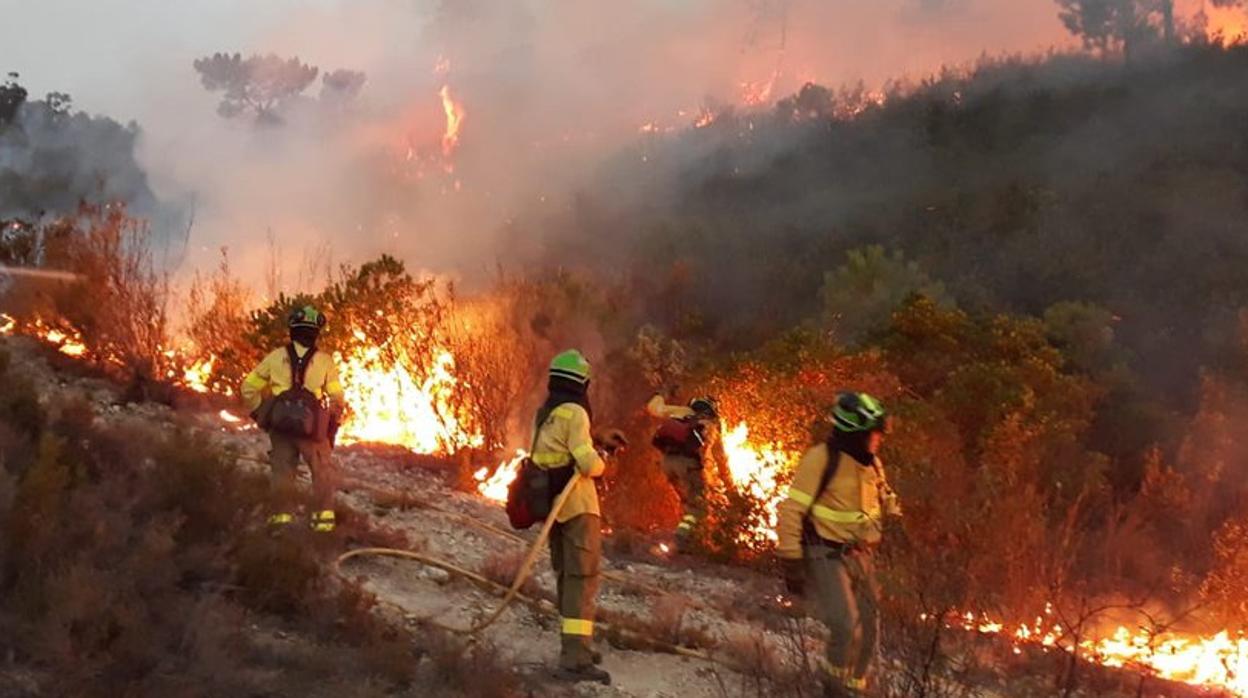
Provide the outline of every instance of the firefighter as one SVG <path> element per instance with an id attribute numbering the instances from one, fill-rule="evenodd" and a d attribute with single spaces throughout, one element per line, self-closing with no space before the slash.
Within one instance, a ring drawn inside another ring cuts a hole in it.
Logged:
<path id="1" fill-rule="evenodd" d="M 556 576 L 558 604 L 561 620 L 561 650 L 557 677 L 569 681 L 594 681 L 610 685 L 610 674 L 594 665 L 602 659 L 592 648 L 596 599 L 601 570 L 601 520 L 598 496 L 594 479 L 602 476 L 605 469 L 604 457 L 596 450 L 591 430 L 592 411 L 588 397 L 591 365 L 579 351 L 571 350 L 556 355 L 549 368 L 548 396 L 535 419 L 536 432 L 531 460 L 538 467 L 550 472 L 550 490 L 553 495 L 562 491 L 575 471 L 582 475 L 557 517 L 550 535 L 551 562 Z"/>
<path id="2" fill-rule="evenodd" d="M 290 343 L 269 353 L 242 382 L 241 395 L 257 424 L 270 434 L 271 490 L 275 509 L 269 518 L 270 525 L 281 526 L 294 522 L 295 485 L 296 471 L 301 457 L 311 472 L 316 510 L 310 516 L 313 531 L 330 532 L 335 528 L 334 496 L 337 488 L 337 473 L 331 455 L 333 433 L 344 406 L 344 397 L 336 366 L 330 354 L 317 348 L 318 337 L 326 322 L 325 316 L 312 306 L 308 305 L 294 309 L 288 317 Z M 308 417 L 313 420 L 311 429 L 292 429 L 284 426 L 294 420 L 306 425 Z M 295 390 L 297 378 L 302 374 L 302 390 Z"/>
<path id="3" fill-rule="evenodd" d="M 879 590 L 874 569 L 873 550 L 881 540 L 884 515 L 901 515 L 897 499 L 886 480 L 878 452 L 887 428 L 887 416 L 879 401 L 864 393 L 843 393 L 838 396 L 833 415 L 834 428 L 830 439 L 808 450 L 799 463 L 788 496 L 779 506 L 777 551 L 790 595 L 808 597 L 808 610 L 831 630 L 826 650 L 825 696 L 851 696 L 865 690 L 867 674 L 877 654 L 879 639 Z"/>
<path id="4" fill-rule="evenodd" d="M 705 494 L 707 486 L 706 466 L 726 463 L 720 436 L 719 419 L 716 401 L 711 397 L 696 397 L 687 406 L 667 405 L 662 394 L 655 394 L 646 406 L 648 414 L 663 420 L 651 443 L 662 453 L 662 470 L 680 500 L 682 515 L 674 534 L 677 551 L 689 553 L 695 538 L 696 531 L 706 514 Z"/>

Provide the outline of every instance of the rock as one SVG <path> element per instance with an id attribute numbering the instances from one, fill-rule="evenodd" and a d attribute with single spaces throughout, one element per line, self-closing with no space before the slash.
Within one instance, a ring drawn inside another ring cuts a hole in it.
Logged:
<path id="1" fill-rule="evenodd" d="M 432 567 L 425 567 L 421 573 L 421 577 L 434 582 L 440 585 L 444 585 L 450 582 L 451 576 L 449 572 L 440 568 Z"/>

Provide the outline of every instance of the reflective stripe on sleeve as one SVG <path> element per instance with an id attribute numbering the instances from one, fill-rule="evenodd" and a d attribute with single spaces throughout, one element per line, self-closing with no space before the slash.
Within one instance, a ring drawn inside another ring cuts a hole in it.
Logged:
<path id="1" fill-rule="evenodd" d="M 562 618 L 561 631 L 563 635 L 589 636 L 593 636 L 593 621 L 581 619 L 569 618 Z"/>
<path id="2" fill-rule="evenodd" d="M 553 417 L 561 419 L 570 419 L 574 414 L 574 410 L 569 406 L 565 404 L 558 407 L 551 413 Z"/>
<path id="3" fill-rule="evenodd" d="M 267 383 L 267 381 L 254 372 L 248 374 L 244 381 L 244 386 L 258 389 L 264 388 Z"/>
<path id="4" fill-rule="evenodd" d="M 595 453 L 592 444 L 583 444 L 573 449 L 572 456 L 579 461 L 583 460 Z"/>

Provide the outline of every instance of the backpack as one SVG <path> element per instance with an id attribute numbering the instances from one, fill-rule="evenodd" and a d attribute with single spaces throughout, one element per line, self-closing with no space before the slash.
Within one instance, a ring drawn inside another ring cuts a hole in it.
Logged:
<path id="1" fill-rule="evenodd" d="M 509 486 L 506 507 L 509 522 L 515 530 L 524 530 L 544 521 L 550 515 L 554 500 L 565 487 L 575 471 L 573 465 L 552 469 L 544 469 L 537 466 L 530 457 L 526 457 L 520 467 L 516 477 Z M 535 449 L 540 428 L 547 421 L 553 409 L 542 408 L 537 417 L 531 453 Z"/>
<path id="2" fill-rule="evenodd" d="M 699 457 L 703 443 L 703 438 L 696 420 L 692 417 L 681 418 L 669 417 L 664 420 L 656 431 L 651 442 L 653 446 L 665 454 L 691 457 L 695 458 Z"/>
<path id="3" fill-rule="evenodd" d="M 316 351 L 311 348 L 302 359 L 298 357 L 293 344 L 287 345 L 287 352 L 291 367 L 291 388 L 275 397 L 269 419 L 269 427 L 271 431 L 296 438 L 314 438 L 318 436 L 318 428 L 323 410 L 320 400 L 305 385 L 306 372 Z"/>

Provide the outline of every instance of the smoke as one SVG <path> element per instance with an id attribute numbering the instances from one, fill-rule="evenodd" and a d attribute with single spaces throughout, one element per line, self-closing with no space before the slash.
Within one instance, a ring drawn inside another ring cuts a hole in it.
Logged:
<path id="1" fill-rule="evenodd" d="M 836 0 L 639 0 L 627 3 L 539 2 L 535 0 L 459 0 L 444 3 L 384 0 L 248 3 L 160 3 L 155 0 L 107 0 L 86 11 L 70 0 L 47 0 L 38 7 L 9 10 L 17 18 L 0 37 L 27 77 L 75 94 L 80 104 L 141 123 L 139 154 L 158 198 L 179 204 L 194 222 L 185 266 L 203 268 L 213 263 L 219 247 L 228 246 L 240 270 L 258 279 L 267 258 L 275 254 L 287 288 L 312 283 L 334 263 L 390 252 L 418 267 L 478 275 L 540 248 L 540 232 L 517 238 L 510 221 L 564 213 L 607 161 L 634 156 L 645 125 L 656 131 L 688 128 L 704 109 L 755 101 L 763 108 L 809 81 L 877 85 L 897 76 L 923 77 L 945 64 L 969 61 L 984 52 L 1033 51 L 1066 41 L 1050 0 Z M 257 128 L 245 118 L 225 119 L 216 113 L 217 96 L 202 89 L 191 65 L 195 59 L 218 51 L 296 56 L 326 72 L 343 68 L 365 72 L 368 80 L 358 98 L 338 111 L 301 105 L 277 128 Z M 464 110 L 458 146 L 448 157 L 441 152 L 446 121 L 442 88 Z"/>

